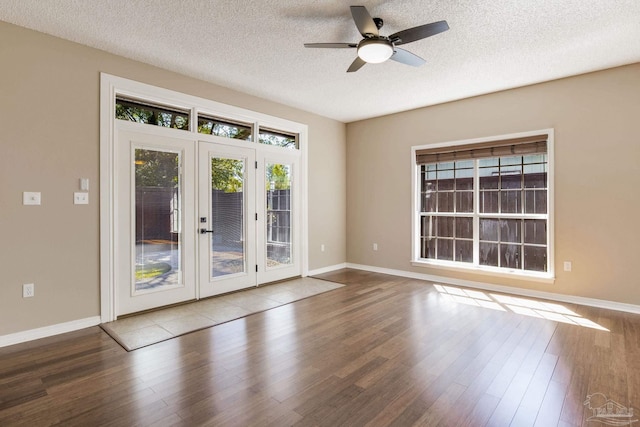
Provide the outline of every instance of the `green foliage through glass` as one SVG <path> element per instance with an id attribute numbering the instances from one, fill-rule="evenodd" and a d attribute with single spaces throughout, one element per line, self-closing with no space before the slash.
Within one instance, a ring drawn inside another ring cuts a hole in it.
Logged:
<path id="1" fill-rule="evenodd" d="M 266 145 L 278 146 L 279 147 L 291 149 L 298 149 L 298 134 L 289 134 L 277 131 L 270 130 L 264 129 L 260 129 L 259 134 L 259 142 Z"/>
<path id="2" fill-rule="evenodd" d="M 198 116 L 198 133 L 207 134 L 234 139 L 252 141 L 252 126 L 249 124 L 243 124 L 220 119 L 203 116 Z"/>
<path id="3" fill-rule="evenodd" d="M 266 190 L 287 190 L 291 188 L 290 166 L 281 164 L 268 164 L 266 167 Z"/>
<path id="4" fill-rule="evenodd" d="M 177 186 L 179 177 L 179 159 L 180 157 L 178 153 L 141 149 L 135 149 L 135 165 L 136 187 L 160 187 L 164 188 Z"/>
<path id="5" fill-rule="evenodd" d="M 224 158 L 211 158 L 211 180 L 213 189 L 224 191 L 225 193 L 239 192 L 243 192 L 244 174 L 244 161 Z"/>
<path id="6" fill-rule="evenodd" d="M 184 130 L 189 130 L 189 113 L 185 111 L 181 111 L 173 110 L 167 107 L 163 107 L 143 104 L 127 100 L 120 98 L 116 98 L 116 118 L 139 123 L 148 124 Z"/>

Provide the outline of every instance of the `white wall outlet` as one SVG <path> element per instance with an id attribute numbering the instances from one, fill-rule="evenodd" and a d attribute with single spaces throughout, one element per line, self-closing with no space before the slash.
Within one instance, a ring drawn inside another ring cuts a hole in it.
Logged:
<path id="1" fill-rule="evenodd" d="M 373 243 L 373 250 L 376 251 L 378 250 L 378 245 L 377 243 Z"/>
<path id="2" fill-rule="evenodd" d="M 323 244 L 321 244 L 320 247 L 321 252 L 324 252 L 325 250 L 325 245 Z"/>
<path id="3" fill-rule="evenodd" d="M 32 282 L 31 284 L 23 284 L 23 289 L 22 287 L 23 294 L 23 298 L 33 297 L 35 293 L 35 286 Z"/>
<path id="4" fill-rule="evenodd" d="M 564 264 L 564 271 L 569 272 L 573 271 L 572 270 L 572 262 L 568 261 L 565 261 Z"/>
<path id="5" fill-rule="evenodd" d="M 81 204 L 89 204 L 89 193 L 83 192 L 74 192 L 74 204 L 78 205 Z"/>
<path id="6" fill-rule="evenodd" d="M 41 205 L 41 193 L 39 192 L 23 192 L 23 205 Z"/>

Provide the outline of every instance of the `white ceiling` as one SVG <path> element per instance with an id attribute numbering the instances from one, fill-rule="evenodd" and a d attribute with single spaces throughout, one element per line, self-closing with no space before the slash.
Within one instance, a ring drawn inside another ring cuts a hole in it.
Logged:
<path id="1" fill-rule="evenodd" d="M 1 0 L 0 19 L 12 23 L 302 109 L 345 122 L 358 120 L 636 62 L 640 62 L 640 0 L 367 0 L 358 2 L 342 0 L 181 0 Z M 308 49 L 303 47 L 304 42 L 358 42 L 361 38 L 352 20 L 349 7 L 353 4 L 366 6 L 373 17 L 382 17 L 385 24 L 380 33 L 385 35 L 434 21 L 447 20 L 450 31 L 402 47 L 426 59 L 427 63 L 418 69 L 392 61 L 381 64 L 368 64 L 356 73 L 345 73 L 356 55 L 355 49 Z"/>

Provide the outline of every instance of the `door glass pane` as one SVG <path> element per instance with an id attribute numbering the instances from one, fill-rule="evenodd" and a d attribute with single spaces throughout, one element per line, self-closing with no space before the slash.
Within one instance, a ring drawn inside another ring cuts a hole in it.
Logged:
<path id="1" fill-rule="evenodd" d="M 135 290 L 139 291 L 180 285 L 181 255 L 181 181 L 179 171 L 180 157 L 179 153 L 145 149 L 135 149 L 135 247 L 136 251 L 135 266 Z"/>
<path id="2" fill-rule="evenodd" d="M 213 232 L 211 234 L 211 277 L 215 278 L 231 274 L 246 272 L 245 251 L 244 245 L 245 239 L 244 221 L 245 217 L 244 195 L 245 173 L 245 161 L 241 160 L 217 157 L 211 157 L 211 224 Z"/>
<path id="3" fill-rule="evenodd" d="M 271 163 L 267 163 L 266 166 L 266 233 L 267 257 L 266 264 L 267 268 L 292 264 L 291 247 L 291 208 L 292 204 L 291 197 L 291 165 Z"/>

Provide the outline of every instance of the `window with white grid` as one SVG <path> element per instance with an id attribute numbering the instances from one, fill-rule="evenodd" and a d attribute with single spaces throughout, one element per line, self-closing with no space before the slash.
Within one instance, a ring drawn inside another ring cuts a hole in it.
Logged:
<path id="1" fill-rule="evenodd" d="M 414 238 L 414 261 L 453 267 L 473 268 L 483 270 L 548 276 L 552 274 L 552 242 L 550 222 L 550 187 L 549 134 L 502 139 L 440 147 L 426 147 L 414 149 L 417 169 L 416 206 Z"/>

